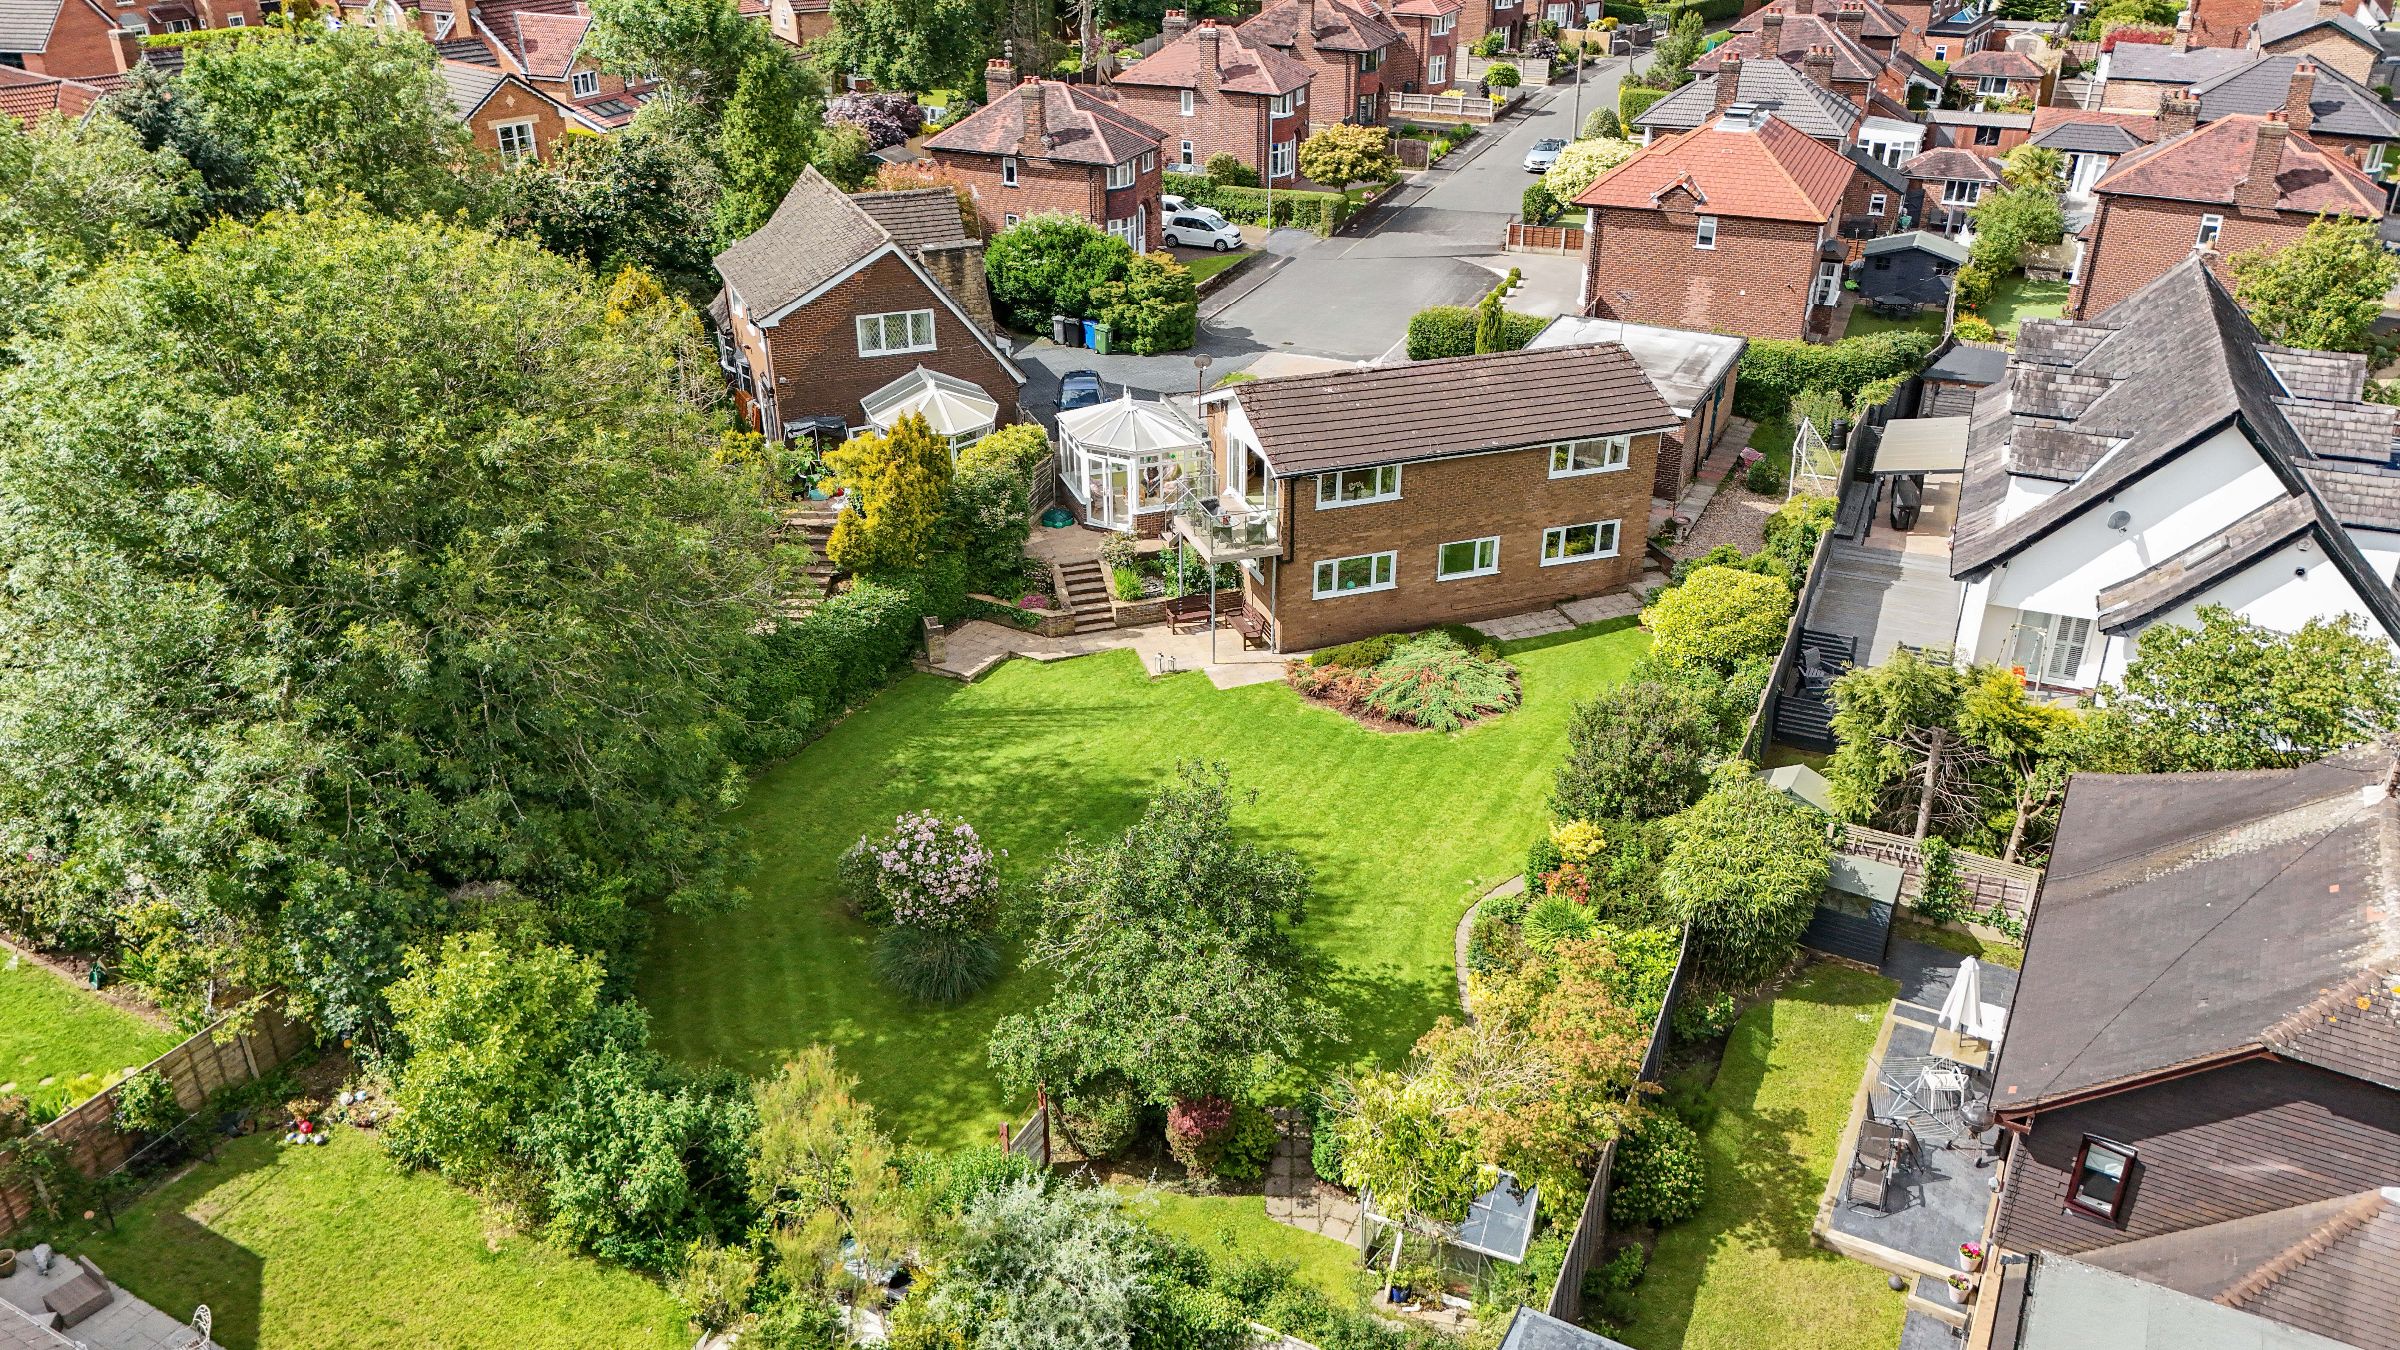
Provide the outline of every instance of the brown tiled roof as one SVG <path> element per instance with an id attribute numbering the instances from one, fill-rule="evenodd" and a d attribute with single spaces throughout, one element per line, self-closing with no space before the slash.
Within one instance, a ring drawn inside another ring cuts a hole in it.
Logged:
<path id="1" fill-rule="evenodd" d="M 2034 109 L 2033 134 L 2037 138 L 2056 127 L 2068 124 L 2103 124 L 2121 127 L 2146 144 L 2156 138 L 2156 117 L 2152 114 L 2117 112 L 2045 105 Z"/>
<path id="2" fill-rule="evenodd" d="M 855 193 L 849 200 L 865 212 L 897 242 L 911 249 L 943 246 L 967 240 L 956 192 L 946 187 Z"/>
<path id="3" fill-rule="evenodd" d="M 475 6 L 474 19 L 525 73 L 536 78 L 555 79 L 566 78 L 576 50 L 589 26 L 589 20 L 578 0 L 488 0 Z"/>
<path id="4" fill-rule="evenodd" d="M 1929 180 L 1999 182 L 2000 175 L 1996 161 L 1963 147 L 1937 147 L 1919 153 L 1900 166 L 1902 174 L 1908 178 Z"/>
<path id="5" fill-rule="evenodd" d="M 1220 88 L 1229 92 L 1275 96 L 1307 87 L 1313 75 L 1307 64 L 1263 42 L 1244 36 L 1242 28 L 1226 28 L 1207 21 L 1117 75 L 1117 83 L 1199 89 L 1204 31 L 1217 33 L 1217 58 Z"/>
<path id="6" fill-rule="evenodd" d="M 0 116 L 10 116 L 29 127 L 44 114 L 55 112 L 71 118 L 83 117 L 104 94 L 103 90 L 90 83 L 35 74 L 8 67 L 0 67 Z"/>
<path id="7" fill-rule="evenodd" d="M 1432 18 L 1459 12 L 1464 8 L 1463 0 L 1401 0 L 1389 6 L 1390 13 L 1412 17 Z"/>
<path id="8" fill-rule="evenodd" d="M 2075 776 L 2065 801 L 2050 867 L 2037 899 L 2010 1025 L 1995 1068 L 1993 1107 L 2004 1114 L 2225 1057 L 2267 1050 L 2390 1090 L 2400 1085 L 2400 859 L 2400 801 L 2393 794 L 2400 741 L 2365 745 L 2296 769 L 2253 772 Z"/>
<path id="9" fill-rule="evenodd" d="M 1850 82 L 1872 82 L 1887 65 L 1897 65 L 1903 73 L 1933 84 L 1940 82 L 1924 64 L 1905 52 L 1881 53 L 1868 48 L 1844 34 L 1827 14 L 1786 14 L 1780 24 L 1777 51 L 1766 53 L 1763 27 L 1740 32 L 1690 64 L 1693 73 L 1713 73 L 1728 55 L 1750 60 L 1772 55 L 1791 64 L 1800 64 L 1812 47 L 1827 47 L 1834 57 L 1833 79 Z"/>
<path id="10" fill-rule="evenodd" d="M 1862 35 L 1880 39 L 1896 39 L 1910 31 L 1908 23 L 1877 0 L 1863 0 L 1861 28 Z M 1835 0 L 1818 0 L 1812 5 L 1803 0 L 1785 6 L 1787 24 L 1794 16 L 1804 13 L 1813 14 L 1823 22 L 1832 23 L 1841 5 Z M 1742 33 L 1756 31 L 1761 25 L 1762 9 L 1743 16 L 1732 25 L 1731 32 Z"/>
<path id="11" fill-rule="evenodd" d="M 2252 154 L 2264 117 L 2235 114 L 2207 124 L 2192 133 L 2127 153 L 2092 186 L 2095 193 L 2231 205 L 2240 186 L 2247 181 Z M 2341 157 L 2324 151 L 2297 132 L 2287 134 L 2276 181 L 2278 210 L 2349 215 L 2379 220 L 2383 214 L 2382 195 L 2373 183 Z"/>
<path id="12" fill-rule="evenodd" d="M 2385 1187 L 2165 1233 L 2086 1254 L 2086 1262 L 2368 1350 L 2400 1350 L 2400 1188 Z"/>
<path id="13" fill-rule="evenodd" d="M 1042 98 L 1045 124 L 1044 149 L 1035 157 L 1088 165 L 1115 165 L 1159 149 L 1165 133 L 1117 105 L 1112 98 L 1092 89 L 1044 80 L 1030 80 L 924 142 L 928 150 L 995 155 L 1028 154 L 1024 141 L 1028 99 Z"/>
<path id="14" fill-rule="evenodd" d="M 1305 3 L 1313 9 L 1315 45 L 1327 50 L 1356 53 L 1379 50 L 1402 40 L 1399 33 L 1367 7 L 1347 0 L 1278 0 L 1239 26 L 1248 35 L 1282 50 L 1295 47 L 1299 16 Z"/>
<path id="15" fill-rule="evenodd" d="M 1769 219 L 1823 222 L 1834 217 L 1856 167 L 1850 159 L 1772 115 L 1753 128 L 1727 127 L 1721 117 L 1687 133 L 1663 139 L 1601 176 L 1576 198 L 1576 205 L 1652 209 L 1667 189 L 1680 185 L 1692 192 L 1703 213 Z"/>
<path id="16" fill-rule="evenodd" d="M 848 270 L 891 241 L 885 230 L 811 166 L 805 169 L 767 223 L 714 258 L 715 267 L 754 321 L 760 321 Z"/>
<path id="17" fill-rule="evenodd" d="M 2045 69 L 2028 55 L 2010 49 L 1986 49 L 1966 56 L 1948 65 L 1949 73 L 1954 76 L 1977 77 L 1997 77 L 2015 80 L 2039 80 Z"/>
<path id="18" fill-rule="evenodd" d="M 1600 343 L 1446 359 L 1250 382 L 1232 392 L 1277 477 L 1286 478 L 1342 469 L 1472 454 L 1566 439 L 1670 429 L 1677 418 L 1629 352 L 1620 344 Z"/>

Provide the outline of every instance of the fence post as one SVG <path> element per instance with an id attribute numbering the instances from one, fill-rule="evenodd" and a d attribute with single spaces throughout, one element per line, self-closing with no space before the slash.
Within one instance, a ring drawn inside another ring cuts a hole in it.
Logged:
<path id="1" fill-rule="evenodd" d="M 1041 1166 L 1047 1170 L 1052 1164 L 1051 1123 L 1051 1113 L 1049 1100 L 1046 1093 L 1046 1087 L 1037 1085 L 1036 1109 L 1042 1124 L 1041 1149 Z"/>

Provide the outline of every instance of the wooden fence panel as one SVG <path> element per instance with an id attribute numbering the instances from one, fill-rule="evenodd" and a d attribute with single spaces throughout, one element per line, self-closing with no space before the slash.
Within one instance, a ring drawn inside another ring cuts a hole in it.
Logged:
<path id="1" fill-rule="evenodd" d="M 1565 1260 L 1551 1290 L 1545 1311 L 1551 1316 L 1567 1322 L 1579 1322 L 1582 1311 L 1582 1282 L 1598 1255 L 1606 1236 L 1606 1208 L 1616 1144 L 1613 1140 L 1605 1146 L 1568 1247 Z"/>
<path id="2" fill-rule="evenodd" d="M 1504 250 L 1509 251 L 1566 254 L 1581 253 L 1585 242 L 1585 231 L 1582 227 L 1534 226 L 1512 221 L 1508 226 L 1504 240 Z"/>
<path id="3" fill-rule="evenodd" d="M 2025 920 L 2042 876 L 2041 870 L 1960 849 L 1952 849 L 1960 884 L 1975 909 L 1986 912 L 1996 904 L 2020 923 Z M 1897 866 L 1903 873 L 1902 897 L 1913 901 L 1921 892 L 1923 861 L 1921 846 L 1912 838 L 1859 825 L 1845 825 L 1842 852 Z"/>

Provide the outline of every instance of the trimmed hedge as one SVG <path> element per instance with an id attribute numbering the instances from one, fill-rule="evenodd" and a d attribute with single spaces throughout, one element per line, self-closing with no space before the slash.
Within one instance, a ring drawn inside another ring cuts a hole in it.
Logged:
<path id="1" fill-rule="evenodd" d="M 858 580 L 848 590 L 830 597 L 797 621 L 779 623 L 758 637 L 745 693 L 746 724 L 739 737 L 739 756 L 748 763 L 763 763 L 791 755 L 847 710 L 881 690 L 915 655 L 928 600 L 917 588 Z"/>
<path id="2" fill-rule="evenodd" d="M 1896 331 L 1823 344 L 1783 339 L 1752 339 L 1739 363 L 1735 404 L 1738 415 L 1758 420 L 1783 416 L 1795 396 L 1810 388 L 1832 391 L 1848 404 L 1863 387 L 1896 375 L 1904 376 L 1919 369 L 1939 338 L 1921 331 Z"/>
<path id="3" fill-rule="evenodd" d="M 1628 83 L 1621 84 L 1619 95 L 1619 114 L 1621 122 L 1629 131 L 1637 118 L 1672 91 L 1655 89 Z"/>
<path id="4" fill-rule="evenodd" d="M 1476 308 L 1464 306 L 1434 306 L 1412 315 L 1407 330 L 1407 355 L 1413 361 L 1475 354 Z M 1526 347 L 1551 321 L 1548 317 L 1511 312 L 1503 312 L 1501 350 L 1512 351 Z"/>
<path id="5" fill-rule="evenodd" d="M 1705 26 L 1738 19 L 1745 11 L 1745 0 L 1688 0 L 1670 7 L 1669 27 L 1686 12 L 1697 12 Z"/>
<path id="6" fill-rule="evenodd" d="M 1211 182 L 1197 181 L 1178 185 L 1177 192 L 1191 202 L 1213 208 L 1231 222 L 1312 228 L 1321 235 L 1331 235 L 1349 216 L 1349 201 L 1344 194 L 1331 192 L 1251 188 Z M 1273 220 L 1267 220 L 1271 196 Z"/>

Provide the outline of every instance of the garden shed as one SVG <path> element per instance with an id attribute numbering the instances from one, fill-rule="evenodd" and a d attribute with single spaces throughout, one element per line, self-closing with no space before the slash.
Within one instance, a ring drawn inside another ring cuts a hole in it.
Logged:
<path id="1" fill-rule="evenodd" d="M 1467 1216 L 1455 1225 L 1437 1223 L 1413 1214 L 1405 1224 L 1377 1211 L 1372 1192 L 1360 1192 L 1361 1233 L 1367 1250 L 1372 1250 L 1381 1231 L 1395 1229 L 1427 1235 L 1441 1247 L 1467 1253 L 1479 1259 L 1498 1259 L 1515 1265 L 1523 1262 L 1538 1220 L 1539 1187 L 1523 1185 L 1513 1173 L 1497 1169 L 1493 1183 L 1470 1202 Z"/>
<path id="2" fill-rule="evenodd" d="M 861 403 L 876 431 L 887 433 L 910 413 L 923 416 L 933 433 L 947 441 L 954 461 L 961 451 L 995 429 L 1000 404 L 971 381 L 920 366 L 866 396 Z"/>
<path id="3" fill-rule="evenodd" d="M 1175 505 L 1188 470 L 1207 455 L 1206 433 L 1166 403 L 1136 400 L 1129 391 L 1115 400 L 1064 412 L 1058 416 L 1060 476 L 1084 525 L 1154 536 L 1164 533 L 1164 513 Z"/>

